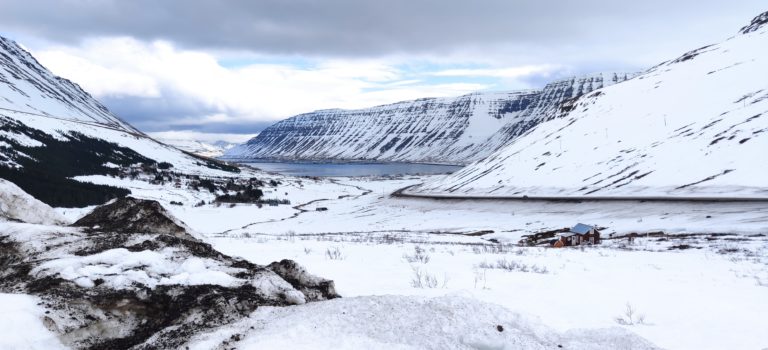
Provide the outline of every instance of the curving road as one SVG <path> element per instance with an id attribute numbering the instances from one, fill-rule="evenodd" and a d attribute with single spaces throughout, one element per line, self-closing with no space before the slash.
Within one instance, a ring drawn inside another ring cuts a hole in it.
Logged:
<path id="1" fill-rule="evenodd" d="M 677 196 L 673 197 L 667 196 L 479 196 L 443 194 L 416 194 L 408 193 L 405 191 L 417 185 L 412 185 L 399 189 L 391 194 L 391 197 L 442 200 L 473 200 L 496 201 L 517 201 L 570 202 L 604 202 L 608 201 L 619 202 L 692 202 L 715 203 L 744 202 L 763 202 L 768 203 L 768 197 L 695 197 Z"/>

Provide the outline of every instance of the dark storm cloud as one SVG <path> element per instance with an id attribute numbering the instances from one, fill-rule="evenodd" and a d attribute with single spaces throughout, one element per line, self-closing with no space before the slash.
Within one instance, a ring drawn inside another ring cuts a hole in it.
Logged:
<path id="1" fill-rule="evenodd" d="M 731 32 L 767 7 L 762 1 L 748 0 L 735 2 L 682 0 L 675 1 L 661 0 L 632 1 L 598 0 L 567 1 L 563 0 L 526 1 L 496 0 L 487 1 L 403 0 L 376 1 L 342 0 L 311 1 L 271 0 L 250 1 L 190 0 L 112 0 L 92 1 L 70 0 L 1 0 L 0 21 L 6 28 L 62 42 L 75 42 L 88 37 L 124 35 L 146 40 L 166 39 L 188 47 L 241 49 L 278 54 L 290 53 L 329 56 L 372 56 L 394 53 L 432 53 L 470 46 L 487 48 L 502 44 L 527 45 L 575 45 L 602 40 L 640 40 L 651 33 L 666 35 L 661 41 L 679 36 L 708 38 L 716 33 L 715 39 Z"/>

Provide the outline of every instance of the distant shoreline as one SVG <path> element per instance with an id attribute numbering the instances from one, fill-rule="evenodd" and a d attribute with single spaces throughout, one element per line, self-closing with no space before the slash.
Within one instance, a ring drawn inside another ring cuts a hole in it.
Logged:
<path id="1" fill-rule="evenodd" d="M 220 158 L 215 159 L 239 164 L 260 163 L 283 163 L 306 164 L 385 164 L 401 164 L 405 165 L 410 164 L 440 166 L 463 167 L 469 164 L 454 163 L 426 162 L 396 161 L 363 160 L 354 160 L 324 159 L 297 159 L 275 158 Z"/>

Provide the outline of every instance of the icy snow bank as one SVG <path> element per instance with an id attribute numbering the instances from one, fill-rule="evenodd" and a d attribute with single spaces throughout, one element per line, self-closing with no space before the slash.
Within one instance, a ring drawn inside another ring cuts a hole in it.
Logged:
<path id="1" fill-rule="evenodd" d="M 0 219 L 4 218 L 7 219 L 18 220 L 29 223 L 50 225 L 63 224 L 67 220 L 57 213 L 49 206 L 33 197 L 14 184 L 4 179 L 0 179 Z"/>
<path id="2" fill-rule="evenodd" d="M 339 299 L 286 308 L 264 307 L 258 309 L 248 318 L 239 322 L 193 338 L 188 345 L 193 349 L 205 349 L 212 348 L 226 341 L 232 346 L 233 339 L 241 339 L 235 347 L 242 349 L 481 349 L 556 349 L 559 345 L 567 349 L 657 349 L 654 345 L 628 331 L 618 328 L 581 331 L 575 330 L 563 334 L 497 305 L 457 296 L 440 297 L 431 299 L 401 296 L 374 296 Z"/>
<path id="3" fill-rule="evenodd" d="M 48 350 L 61 349 L 66 349 L 51 331 L 46 328 L 43 320 L 44 312 L 37 304 L 39 299 L 32 296 L 15 294 L 0 294 L 0 330 L 2 330 L 2 336 L 0 336 L 0 349 L 44 349 Z"/>
<path id="4" fill-rule="evenodd" d="M 195 257 L 175 258 L 176 249 L 170 248 L 164 248 L 158 252 L 147 250 L 136 252 L 131 252 L 124 248 L 118 248 L 105 251 L 94 255 L 65 257 L 45 262 L 30 272 L 39 278 L 45 276 L 57 276 L 67 280 L 75 282 L 78 286 L 89 288 L 94 287 L 97 281 L 115 289 L 124 289 L 139 283 L 153 289 L 158 285 L 219 285 L 225 287 L 232 287 L 242 284 L 245 280 L 238 279 L 228 274 L 244 271 L 243 269 L 228 268 L 214 260 Z"/>

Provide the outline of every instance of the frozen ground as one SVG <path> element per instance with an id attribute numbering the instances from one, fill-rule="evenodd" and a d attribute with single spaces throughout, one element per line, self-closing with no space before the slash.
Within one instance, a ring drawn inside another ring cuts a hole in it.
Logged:
<path id="1" fill-rule="evenodd" d="M 129 182 L 134 195 L 158 200 L 221 251 L 263 264 L 281 258 L 295 259 L 312 273 L 332 279 L 343 297 L 399 295 L 425 297 L 459 297 L 498 305 L 548 326 L 561 337 L 578 329 L 624 328 L 666 349 L 761 349 L 768 346 L 762 334 L 768 326 L 764 320 L 768 308 L 765 298 L 768 288 L 768 205 L 761 203 L 676 203 L 602 202 L 566 203 L 467 201 L 440 201 L 393 198 L 388 195 L 396 189 L 424 180 L 415 176 L 397 179 L 331 179 L 296 182 L 287 180 L 266 197 L 289 198 L 293 204 L 260 208 L 250 205 L 193 207 L 201 198 L 170 186 L 152 186 L 140 181 Z M 524 248 L 513 246 L 524 233 L 573 225 L 578 221 L 607 227 L 604 234 L 619 236 L 630 232 L 653 233 L 630 244 L 624 239 L 610 240 L 598 248 L 578 249 Z M 279 341 L 300 341 L 299 333 L 285 330 L 273 334 L 268 323 L 307 318 L 311 311 L 292 310 L 257 313 L 245 321 L 246 331 L 238 330 L 242 323 L 199 338 L 200 344 L 236 334 L 241 345 L 279 346 Z M 364 329 L 349 331 L 345 344 L 378 347 L 388 343 Z M 312 320 L 323 325 L 308 337 L 336 336 L 348 321 L 331 318 Z M 403 340 L 398 346 L 418 348 L 419 344 Z M 99 176 L 93 182 L 122 181 Z M 169 205 L 168 201 L 182 199 L 184 206 Z M 76 211 L 58 210 L 73 219 Z M 494 230 L 494 234 L 470 235 L 485 230 Z M 491 237 L 507 244 L 491 244 Z"/>
<path id="2" fill-rule="evenodd" d="M 194 192 L 169 185 L 152 185 L 146 182 L 100 176 L 88 176 L 80 180 L 129 188 L 136 197 L 158 200 L 175 215 L 197 231 L 209 235 L 235 235 L 257 233 L 274 235 L 367 232 L 385 232 L 470 233 L 487 230 L 495 231 L 482 238 L 516 243 L 522 235 L 545 230 L 568 227 L 580 222 L 606 227 L 604 234 L 621 235 L 634 232 L 699 233 L 768 233 L 768 203 L 734 202 L 730 203 L 648 202 L 570 202 L 441 200 L 394 198 L 389 195 L 398 189 L 423 181 L 428 177 L 380 178 L 343 178 L 315 180 L 288 178 L 279 178 L 282 182 L 279 187 L 265 191 L 265 198 L 290 199 L 291 205 L 270 206 L 238 205 L 232 208 L 207 204 L 198 208 L 193 205 L 201 200 L 210 201 L 215 197 L 206 191 Z M 57 209 L 61 213 L 73 220 L 82 211 L 70 209 Z M 170 201 L 182 202 L 183 206 L 169 205 Z"/>

